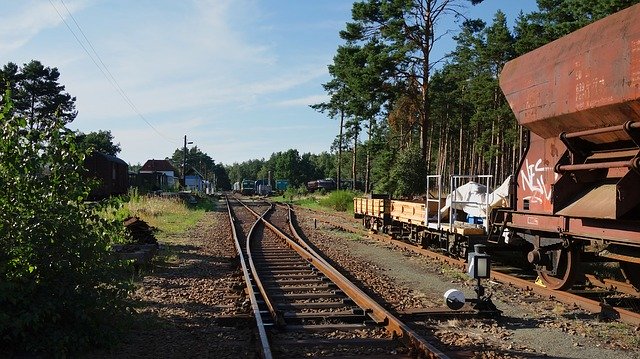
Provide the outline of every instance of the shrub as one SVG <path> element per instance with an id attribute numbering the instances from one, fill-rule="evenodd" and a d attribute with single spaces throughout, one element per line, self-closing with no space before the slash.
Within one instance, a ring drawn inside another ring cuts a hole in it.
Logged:
<path id="1" fill-rule="evenodd" d="M 297 192 L 298 196 L 305 196 L 310 193 L 309 192 L 308 189 L 305 184 L 302 184 L 298 187 Z"/>
<path id="2" fill-rule="evenodd" d="M 356 195 L 356 193 L 352 191 L 346 190 L 338 190 L 332 192 L 326 197 L 320 200 L 320 205 L 330 208 L 334 210 L 344 212 L 349 211 L 353 211 L 353 199 Z"/>
<path id="3" fill-rule="evenodd" d="M 107 220 L 101 214 L 103 207 L 83 203 L 90 190 L 81 173 L 84 154 L 75 147 L 75 135 L 53 116 L 38 127 L 29 126 L 25 119 L 11 115 L 10 93 L 6 93 L 0 116 L 0 236 L 0 335 L 0 353 L 10 349 L 16 352 L 44 353 L 48 356 L 67 356 L 88 346 L 110 344 L 117 333 L 117 324 L 127 313 L 126 297 L 131 286 L 125 275 L 129 272 L 126 263 L 114 259 L 109 250 L 113 240 L 122 241 L 124 234 L 121 224 Z"/>

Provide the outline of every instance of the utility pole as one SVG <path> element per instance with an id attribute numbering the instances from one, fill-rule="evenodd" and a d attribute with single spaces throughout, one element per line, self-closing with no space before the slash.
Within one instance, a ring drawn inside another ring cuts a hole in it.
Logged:
<path id="1" fill-rule="evenodd" d="M 182 184 L 184 188 L 186 185 L 186 180 L 185 182 L 186 176 L 186 164 L 187 148 L 187 144 L 191 144 L 194 142 L 187 142 L 187 135 L 184 135 L 183 157 L 182 176 Z"/>

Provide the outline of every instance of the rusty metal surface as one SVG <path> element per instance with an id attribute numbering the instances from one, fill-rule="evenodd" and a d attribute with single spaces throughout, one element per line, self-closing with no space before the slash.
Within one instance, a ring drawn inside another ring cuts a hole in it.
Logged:
<path id="1" fill-rule="evenodd" d="M 566 235 L 581 238 L 590 238 L 599 239 L 607 243 L 616 243 L 628 245 L 640 246 L 640 233 L 638 229 L 636 221 L 623 221 L 619 220 L 615 221 L 607 219 L 576 218 L 551 215 L 543 213 L 526 213 L 510 212 L 511 218 L 509 225 L 511 227 L 533 231 L 548 231 L 561 232 Z"/>
<path id="2" fill-rule="evenodd" d="M 640 293 L 640 291 L 631 284 L 614 280 L 605 278 L 600 278 L 590 274 L 585 274 L 585 276 L 589 282 L 593 285 L 603 288 L 607 289 L 611 289 L 617 291 L 634 296 L 638 296 Z"/>
<path id="3" fill-rule="evenodd" d="M 635 5 L 596 22 L 513 60 L 505 65 L 500 76 L 500 85 L 519 123 L 544 138 L 556 137 L 562 132 L 574 132 L 623 124 L 627 121 L 640 119 L 640 20 L 640 5 Z M 594 142 L 608 143 L 623 139 L 620 132 L 606 132 L 590 136 Z"/>
<path id="4" fill-rule="evenodd" d="M 530 143 L 529 148 L 525 155 L 522 165 L 517 174 L 517 210 L 553 214 L 552 193 L 552 187 L 560 176 L 554 169 L 555 166 L 566 151 L 566 147 L 558 137 L 552 138 L 546 140 L 537 135 L 532 133 L 530 137 Z"/>
<path id="5" fill-rule="evenodd" d="M 640 5 L 635 5 L 576 31 L 507 63 L 500 76 L 500 85 L 519 123 L 531 131 L 530 142 L 517 177 L 516 208 L 519 212 L 562 216 L 574 219 L 601 219 L 624 220 L 623 225 L 616 222 L 599 222 L 606 237 L 612 237 L 611 229 L 620 234 L 619 241 L 640 244 L 638 232 L 640 217 L 637 211 L 640 202 L 640 52 Z M 558 227 L 543 227 L 539 231 L 556 232 Z M 587 225 L 589 233 L 597 232 L 592 225 Z M 580 226 L 573 226 L 581 232 Z"/>
<path id="6" fill-rule="evenodd" d="M 586 193 L 581 197 L 557 213 L 559 215 L 577 217 L 606 218 L 615 219 L 615 201 L 610 200 L 616 196 L 616 188 L 615 184 L 606 184 L 594 188 Z"/>

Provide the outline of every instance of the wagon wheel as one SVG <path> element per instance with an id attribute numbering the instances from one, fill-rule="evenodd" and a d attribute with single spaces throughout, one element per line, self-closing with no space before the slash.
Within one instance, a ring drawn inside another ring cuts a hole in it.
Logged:
<path id="1" fill-rule="evenodd" d="M 640 264 L 636 263 L 624 262 L 620 262 L 621 270 L 624 276 L 630 284 L 634 286 L 638 290 L 640 290 Z"/>
<path id="2" fill-rule="evenodd" d="M 570 288 L 576 280 L 581 275 L 580 266 L 580 251 L 577 249 L 567 249 L 563 248 L 558 250 L 554 251 L 553 256 L 560 255 L 559 261 L 557 263 L 557 269 L 555 275 L 542 271 L 538 271 L 538 274 L 547 288 L 558 290 L 564 290 Z"/>

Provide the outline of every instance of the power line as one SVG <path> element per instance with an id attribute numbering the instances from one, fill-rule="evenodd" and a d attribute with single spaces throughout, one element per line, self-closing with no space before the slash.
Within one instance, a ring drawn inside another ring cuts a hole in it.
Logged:
<path id="1" fill-rule="evenodd" d="M 60 0 L 61 3 L 70 17 L 95 56 L 95 58 L 81 40 L 69 25 L 52 0 L 48 0 L 65 25 L 85 52 L 107 80 L 114 88 L 116 91 L 138 116 L 141 119 L 161 137 L 167 141 L 173 143 L 179 143 L 176 141 L 168 138 L 152 125 L 138 109 L 109 70 L 107 65 L 103 61 L 86 35 L 79 24 L 66 5 L 64 0 Z M 98 64 L 98 60 L 101 65 Z"/>

